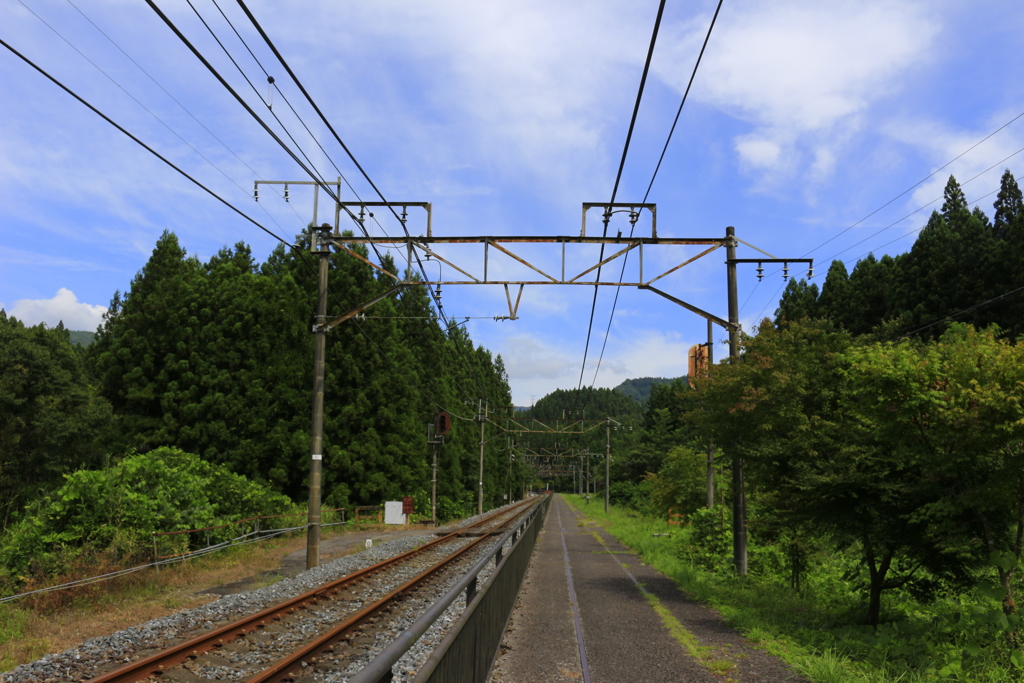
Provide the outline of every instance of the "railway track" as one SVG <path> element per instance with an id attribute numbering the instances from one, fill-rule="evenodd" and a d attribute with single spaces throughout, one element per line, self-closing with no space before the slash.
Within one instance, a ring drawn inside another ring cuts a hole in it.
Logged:
<path id="1" fill-rule="evenodd" d="M 378 641 L 386 642 L 404 628 L 392 626 L 415 618 L 491 545 L 496 536 L 515 523 L 531 506 L 532 501 L 524 501 L 409 551 L 347 575 L 272 606 L 177 643 L 109 671 L 87 676 L 96 683 L 122 683 L 163 680 L 184 683 L 214 679 L 245 680 L 257 683 L 321 679 L 329 672 L 339 671 L 365 655 L 364 651 L 378 646 Z"/>

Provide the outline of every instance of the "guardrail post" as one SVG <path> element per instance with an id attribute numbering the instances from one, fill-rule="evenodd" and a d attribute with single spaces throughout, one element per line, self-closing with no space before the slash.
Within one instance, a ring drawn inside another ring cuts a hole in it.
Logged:
<path id="1" fill-rule="evenodd" d="M 375 683 L 391 683 L 393 680 L 393 673 L 390 669 Z"/>
<path id="2" fill-rule="evenodd" d="M 503 547 L 499 547 L 496 553 L 494 558 L 496 568 L 500 563 L 502 558 L 503 552 Z"/>
<path id="3" fill-rule="evenodd" d="M 478 579 L 477 577 L 474 577 L 469 584 L 466 589 L 466 605 L 468 606 L 472 601 L 477 591 Z"/>
<path id="4" fill-rule="evenodd" d="M 156 534 L 155 532 L 152 533 L 153 547 L 153 560 L 158 574 L 160 570 L 160 567 L 158 562 L 159 558 L 158 554 Z"/>

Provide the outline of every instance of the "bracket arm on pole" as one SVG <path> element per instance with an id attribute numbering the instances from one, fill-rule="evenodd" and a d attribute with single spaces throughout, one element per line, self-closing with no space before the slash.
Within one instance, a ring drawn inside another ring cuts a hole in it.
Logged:
<path id="1" fill-rule="evenodd" d="M 739 325 L 731 323 L 688 303 L 670 295 L 667 293 L 649 285 L 640 285 L 638 289 L 647 289 L 679 305 L 704 318 L 712 321 L 726 329 L 739 329 Z"/>
<path id="2" fill-rule="evenodd" d="M 371 306 L 385 299 L 398 292 L 411 284 L 402 283 L 397 285 L 344 314 L 319 327 L 319 331 L 326 332 L 341 323 L 349 319 L 354 317 Z"/>

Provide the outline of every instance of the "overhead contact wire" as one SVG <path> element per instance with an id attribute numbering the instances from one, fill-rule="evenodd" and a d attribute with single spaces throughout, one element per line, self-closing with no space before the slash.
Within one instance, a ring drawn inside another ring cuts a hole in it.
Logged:
<path id="1" fill-rule="evenodd" d="M 665 6 L 665 0 L 661 0 L 659 6 L 647 55 L 621 157 L 609 204 L 614 203 L 624 167 L 650 67 L 663 13 Z M 586 363 L 592 332 L 599 286 L 595 284 L 581 369 L 574 406 L 575 411 L 582 386 Z M 602 242 L 598 262 L 603 260 L 605 246 Z M 596 271 L 595 282 L 600 282 L 601 266 Z M 602 237 L 607 237 L 607 221 L 605 223 Z"/>
<path id="2" fill-rule="evenodd" d="M 694 81 L 724 0 L 719 0 L 711 22 L 681 101 L 647 189 L 641 203 L 646 203 L 667 151 L 680 117 L 682 111 Z M 613 319 L 614 318 L 621 289 L 621 284 L 616 289 L 605 335 L 591 386 L 595 385 L 603 359 Z M 623 257 L 619 280 L 622 281 L 629 256 L 628 251 Z M 635 228 L 635 223 L 630 229 L 630 238 L 632 238 Z"/>

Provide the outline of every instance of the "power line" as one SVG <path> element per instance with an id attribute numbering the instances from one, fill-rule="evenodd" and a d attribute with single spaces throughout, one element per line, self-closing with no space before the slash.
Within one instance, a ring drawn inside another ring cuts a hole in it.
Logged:
<path id="1" fill-rule="evenodd" d="M 306 257 L 301 248 L 285 240 L 268 229 L 200 182 L 121 126 L 43 69 L 0 37 L 0 44 L 56 85 L 132 140 L 197 186 L 242 217 L 282 243 L 293 249 L 303 263 L 316 275 L 316 271 Z M 357 329 L 364 334 L 377 351 L 389 362 L 397 368 L 397 365 L 376 343 L 360 325 L 356 323 Z M 409 385 L 424 396 L 432 404 L 446 410 L 416 385 L 411 383 Z M 338 304 L 336 297 L 332 294 Z"/>
<path id="2" fill-rule="evenodd" d="M 944 197 L 939 197 L 919 207 L 905 216 L 863 239 L 838 252 L 828 259 L 829 263 L 836 257 L 857 246 L 882 233 L 907 219 L 931 205 L 941 200 Z M 1023 147 L 962 183 L 959 185 L 962 187 L 977 179 L 1017 155 L 1024 151 Z"/>
<path id="3" fill-rule="evenodd" d="M 65 43 L 139 106 L 203 160 L 246 195 L 247 191 L 223 170 L 206 156 L 137 98 L 107 72 L 86 55 L 74 44 L 53 26 L 21 0 L 17 0 L 20 4 Z M 278 228 L 283 230 L 283 226 L 264 207 L 260 207 L 275 224 Z"/>
<path id="4" fill-rule="evenodd" d="M 946 163 L 931 173 L 864 217 L 838 233 L 805 254 L 806 257 L 863 222 L 922 184 L 970 152 L 995 135 L 1019 119 L 1024 116 L 1024 111 L 1010 120 Z"/>
<path id="5" fill-rule="evenodd" d="M 257 227 L 280 242 L 289 246 L 295 246 L 290 243 L 243 212 L 225 199 L 193 177 L 127 130 L 69 88 L 1 38 L 0 44 L 42 75 L 139 145 L 148 151 L 208 194 Z"/>
<path id="6" fill-rule="evenodd" d="M 236 0 L 242 10 L 296 85 L 324 124 L 377 195 L 385 204 L 400 225 L 406 237 L 411 236 L 403 220 L 401 219 L 337 132 L 303 85 L 268 35 L 243 0 Z M 448 321 L 439 298 L 428 286 L 428 291 L 436 306 L 439 314 L 447 325 Z M 425 281 L 430 279 L 427 276 L 419 254 L 413 251 L 416 263 Z M 465 357 L 464 351 L 457 345 L 461 356 L 468 367 L 473 367 Z M 486 393 L 484 389 L 484 384 L 478 374 L 477 379 L 482 394 Z M 147 0 L 151 5 L 153 0 Z"/>
<path id="7" fill-rule="evenodd" d="M 934 326 L 947 321 L 951 321 L 956 318 L 996 302 L 1024 292 L 1024 287 L 1020 287 L 999 295 L 993 298 L 949 314 L 942 318 L 933 321 L 923 326 L 906 333 L 895 340 L 896 341 L 908 338 Z"/>
<path id="8" fill-rule="evenodd" d="M 612 193 L 609 203 L 614 203 L 624 167 L 637 117 L 656 42 L 665 5 L 665 0 L 661 0 L 659 6 L 646 59 L 635 102 Z M 593 326 L 593 322 L 599 288 L 595 284 L 583 357 L 574 408 L 579 395 L 579 391 L 582 387 L 585 368 Z M 603 235 L 607 237 L 608 216 L 605 217 Z M 603 260 L 605 246 L 602 242 L 600 251 L 599 262 Z M 598 266 L 595 280 L 600 281 L 601 266 Z"/>
<path id="9" fill-rule="evenodd" d="M 215 140 L 238 161 L 243 165 L 256 177 L 262 180 L 262 176 L 198 118 L 129 54 L 112 38 L 105 32 L 80 8 L 70 0 L 65 0 L 109 42 L 130 61 L 155 85 L 187 114 Z M 302 220 L 294 206 L 289 204 L 293 212 L 300 221 Z"/>
<path id="10" fill-rule="evenodd" d="M 661 153 L 644 196 L 642 203 L 646 203 L 666 153 L 699 67 L 724 0 L 720 0 L 714 14 L 689 80 Z M 592 385 L 596 383 L 598 374 L 602 363 L 612 323 L 617 307 L 621 286 L 617 286 L 599 358 L 596 366 Z M 628 251 L 623 257 L 619 280 L 622 281 L 629 256 Z M 630 237 L 632 237 L 635 227 L 635 223 L 631 226 Z"/>

